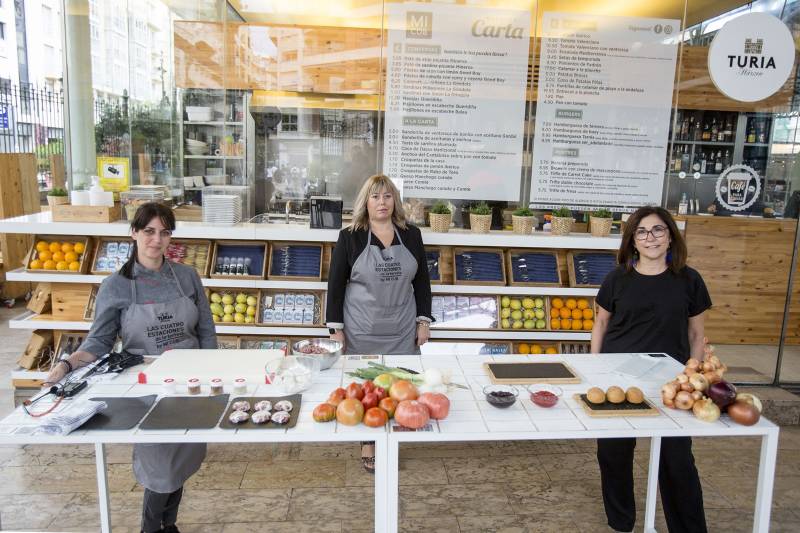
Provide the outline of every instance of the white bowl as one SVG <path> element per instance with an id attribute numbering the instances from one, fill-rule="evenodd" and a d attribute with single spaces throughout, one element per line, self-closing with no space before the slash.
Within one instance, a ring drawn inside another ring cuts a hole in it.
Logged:
<path id="1" fill-rule="evenodd" d="M 293 394 L 306 390 L 312 386 L 315 378 L 320 370 L 320 363 L 318 359 L 312 357 L 302 356 L 286 356 L 269 361 L 265 366 L 267 376 L 271 383 L 284 393 L 289 394 Z"/>

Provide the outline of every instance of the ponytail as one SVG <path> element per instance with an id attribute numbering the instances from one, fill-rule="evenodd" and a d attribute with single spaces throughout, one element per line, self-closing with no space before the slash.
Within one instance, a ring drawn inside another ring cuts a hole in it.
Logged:
<path id="1" fill-rule="evenodd" d="M 133 273 L 134 265 L 136 261 L 137 253 L 137 244 L 135 239 L 131 248 L 131 252 L 129 258 L 120 270 L 120 274 L 126 278 L 132 280 L 133 278 Z"/>

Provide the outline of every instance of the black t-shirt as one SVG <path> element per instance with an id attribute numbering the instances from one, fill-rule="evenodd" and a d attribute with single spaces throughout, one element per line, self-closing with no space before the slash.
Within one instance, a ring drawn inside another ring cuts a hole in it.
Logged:
<path id="1" fill-rule="evenodd" d="M 703 279 L 697 271 L 689 267 L 677 274 L 669 270 L 657 275 L 642 275 L 634 269 L 627 273 L 625 267 L 620 266 L 606 276 L 597 296 L 597 303 L 612 315 L 602 343 L 601 353 L 664 352 L 683 363 L 690 357 L 688 330 L 688 319 L 701 313 L 711 307 L 712 303 Z"/>

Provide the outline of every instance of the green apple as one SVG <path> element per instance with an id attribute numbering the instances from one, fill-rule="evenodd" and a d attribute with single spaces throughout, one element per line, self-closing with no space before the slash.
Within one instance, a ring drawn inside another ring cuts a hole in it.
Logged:
<path id="1" fill-rule="evenodd" d="M 225 314 L 222 318 L 222 322 L 225 323 L 230 323 L 234 321 L 234 318 L 232 314 Z"/>
<path id="2" fill-rule="evenodd" d="M 236 312 L 234 316 L 234 321 L 237 323 L 244 323 L 245 321 L 245 315 L 239 312 Z"/>
<path id="3" fill-rule="evenodd" d="M 522 300 L 522 307 L 526 309 L 530 309 L 534 307 L 535 301 L 531 298 L 527 298 L 527 297 Z"/>
<path id="4" fill-rule="evenodd" d="M 536 298 L 534 302 L 534 307 L 539 308 L 544 308 L 544 300 L 541 298 Z"/>
<path id="5" fill-rule="evenodd" d="M 212 317 L 213 322 L 217 323 L 220 322 L 221 318 L 219 315 L 215 314 L 213 314 Z"/>
<path id="6" fill-rule="evenodd" d="M 221 316 L 223 313 L 224 315 L 222 306 L 218 303 L 211 303 L 209 307 L 212 314 L 216 316 L 217 315 Z"/>
<path id="7" fill-rule="evenodd" d="M 522 329 L 523 325 L 523 322 L 520 320 L 515 320 L 512 324 L 512 329 Z"/>
<path id="8" fill-rule="evenodd" d="M 257 298 L 253 296 L 248 296 L 246 300 L 246 304 L 249 306 L 256 306 L 258 302 Z"/>
<path id="9" fill-rule="evenodd" d="M 241 313 L 243 314 L 245 313 L 247 309 L 247 305 L 244 303 L 237 303 L 234 307 L 234 308 L 237 313 Z"/>
<path id="10" fill-rule="evenodd" d="M 510 298 L 507 296 L 503 296 L 501 299 L 501 306 L 502 308 L 506 308 L 510 306 L 510 302 L 511 302 Z"/>
<path id="11" fill-rule="evenodd" d="M 516 310 L 521 309 L 522 305 L 520 300 L 516 299 L 512 299 L 514 300 L 511 300 L 510 305 L 511 308 Z"/>
<path id="12" fill-rule="evenodd" d="M 248 306 L 245 312 L 245 313 L 247 316 L 251 316 L 251 317 L 256 315 L 256 307 L 252 306 Z"/>
<path id="13" fill-rule="evenodd" d="M 545 329 L 546 327 L 546 323 L 544 320 L 540 319 L 541 320 L 537 320 L 535 324 L 536 329 Z"/>
<path id="14" fill-rule="evenodd" d="M 527 320 L 535 318 L 535 314 L 533 309 L 525 309 L 523 312 L 523 317 L 526 321 Z"/>
<path id="15" fill-rule="evenodd" d="M 533 320 L 525 320 L 523 324 L 524 329 L 534 329 L 535 323 Z"/>
<path id="16" fill-rule="evenodd" d="M 501 309 L 501 313 L 500 314 L 501 318 L 509 318 L 511 315 L 511 309 L 506 307 Z"/>
<path id="17" fill-rule="evenodd" d="M 539 319 L 544 319 L 545 315 L 545 311 L 543 309 L 537 308 L 534 312 L 536 318 Z"/>
<path id="18" fill-rule="evenodd" d="M 226 295 L 223 295 L 221 300 L 223 304 L 228 305 L 233 304 L 234 302 L 234 298 L 233 296 L 229 294 L 224 294 Z"/>
<path id="19" fill-rule="evenodd" d="M 229 304 L 225 305 L 223 309 L 223 313 L 226 315 L 231 315 L 236 312 L 235 311 L 235 307 L 233 305 Z"/>
<path id="20" fill-rule="evenodd" d="M 517 320 L 521 320 L 523 316 L 522 311 L 518 310 L 515 310 L 511 312 L 511 318 L 516 321 Z"/>
<path id="21" fill-rule="evenodd" d="M 509 319 L 508 318 L 504 318 L 503 320 L 502 318 L 501 325 L 502 329 L 508 329 L 511 327 L 511 323 Z"/>
<path id="22" fill-rule="evenodd" d="M 388 394 L 388 391 L 391 386 L 397 379 L 396 377 L 388 373 L 384 373 L 377 376 L 373 381 L 375 386 L 383 388 Z"/>
<path id="23" fill-rule="evenodd" d="M 255 322 L 255 317 L 253 316 L 249 316 L 249 315 L 245 317 L 245 323 L 247 324 L 251 324 Z"/>
<path id="24" fill-rule="evenodd" d="M 247 295 L 243 293 L 240 293 L 236 295 L 235 301 L 238 303 L 246 303 L 247 299 Z"/>
<path id="25" fill-rule="evenodd" d="M 222 301 L 222 297 L 217 293 L 211 293 L 210 298 L 211 302 L 218 303 Z"/>

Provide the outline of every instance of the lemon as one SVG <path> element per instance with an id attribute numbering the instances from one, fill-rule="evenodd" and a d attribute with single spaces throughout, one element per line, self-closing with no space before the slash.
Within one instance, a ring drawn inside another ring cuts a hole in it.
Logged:
<path id="1" fill-rule="evenodd" d="M 234 303 L 234 298 L 231 294 L 226 294 L 222 296 L 222 303 L 226 305 L 230 305 L 230 304 Z"/>
<path id="2" fill-rule="evenodd" d="M 511 308 L 517 310 L 521 308 L 522 306 L 521 301 L 517 299 L 513 299 L 512 301 L 511 299 L 510 306 Z"/>
<path id="3" fill-rule="evenodd" d="M 237 323 L 244 323 L 245 321 L 245 315 L 239 312 L 236 312 L 234 316 L 234 321 Z"/>
<path id="4" fill-rule="evenodd" d="M 218 303 L 222 301 L 222 297 L 217 293 L 211 293 L 210 298 L 211 302 Z"/>
<path id="5" fill-rule="evenodd" d="M 537 320 L 536 319 L 535 328 L 538 329 L 544 329 L 546 328 L 546 324 L 545 320 L 541 319 Z"/>
<path id="6" fill-rule="evenodd" d="M 545 312 L 543 309 L 537 308 L 536 310 L 535 308 L 534 314 L 535 318 L 539 319 L 543 319 L 545 316 Z"/>
<path id="7" fill-rule="evenodd" d="M 507 318 L 503 318 L 501 322 L 501 325 L 502 329 L 508 329 L 511 327 L 511 323 L 509 319 Z"/>
<path id="8" fill-rule="evenodd" d="M 523 312 L 523 317 L 526 321 L 527 320 L 535 318 L 535 313 L 533 309 L 525 309 Z"/>
<path id="9" fill-rule="evenodd" d="M 522 307 L 525 309 L 531 309 L 536 306 L 535 305 L 535 301 L 531 298 L 524 298 L 522 301 Z"/>
<path id="10" fill-rule="evenodd" d="M 511 315 L 511 309 L 507 307 L 501 309 L 501 313 L 500 314 L 501 318 L 509 318 Z"/>
<path id="11" fill-rule="evenodd" d="M 515 310 L 511 312 L 511 318 L 516 321 L 520 320 L 523 318 L 522 311 L 518 310 Z"/>
<path id="12" fill-rule="evenodd" d="M 532 320 L 525 320 L 523 324 L 524 329 L 534 329 L 534 327 L 536 323 Z"/>
<path id="13" fill-rule="evenodd" d="M 523 325 L 523 322 L 520 320 L 515 320 L 512 324 L 512 329 L 522 329 Z"/>
<path id="14" fill-rule="evenodd" d="M 235 312 L 235 308 L 232 304 L 228 304 L 224 306 L 223 311 L 225 315 L 233 315 Z"/>
<path id="15" fill-rule="evenodd" d="M 247 305 L 244 303 L 237 303 L 234 307 L 235 310 L 237 314 L 243 314 L 245 313 L 247 309 Z"/>
<path id="16" fill-rule="evenodd" d="M 536 298 L 534 302 L 534 307 L 539 308 L 544 308 L 544 300 L 541 298 Z"/>
<path id="17" fill-rule="evenodd" d="M 222 318 L 222 322 L 226 323 L 230 323 L 234 321 L 234 319 L 233 315 L 229 314 L 225 314 Z"/>
<path id="18" fill-rule="evenodd" d="M 248 296 L 246 300 L 246 304 L 249 306 L 256 306 L 256 305 L 258 301 L 256 297 L 254 296 Z"/>
<path id="19" fill-rule="evenodd" d="M 246 315 L 252 317 L 254 317 L 256 314 L 256 307 L 254 306 L 248 306 L 246 310 Z"/>
<path id="20" fill-rule="evenodd" d="M 235 299 L 236 303 L 246 303 L 247 299 L 247 295 L 243 293 L 238 293 Z"/>
<path id="21" fill-rule="evenodd" d="M 212 318 L 213 322 L 217 323 L 220 322 L 221 318 L 216 314 L 212 314 Z"/>
<path id="22" fill-rule="evenodd" d="M 511 302 L 510 298 L 507 296 L 503 296 L 501 299 L 501 306 L 502 308 L 506 308 L 510 306 L 510 302 Z"/>
<path id="23" fill-rule="evenodd" d="M 245 317 L 245 323 L 248 324 L 253 324 L 255 321 L 255 317 L 253 316 L 249 316 L 249 315 Z"/>

